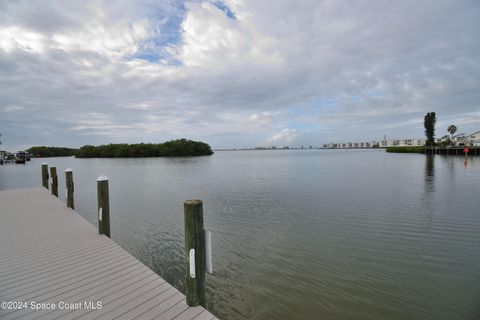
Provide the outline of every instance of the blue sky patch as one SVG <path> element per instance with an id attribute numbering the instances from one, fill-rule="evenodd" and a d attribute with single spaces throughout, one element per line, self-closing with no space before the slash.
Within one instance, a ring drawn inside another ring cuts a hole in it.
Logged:
<path id="1" fill-rule="evenodd" d="M 314 108 L 331 107 L 336 106 L 336 103 L 334 99 L 328 97 L 316 96 L 310 101 L 309 105 Z"/>
<path id="2" fill-rule="evenodd" d="M 211 3 L 221 10 L 224 11 L 227 16 L 231 19 L 236 20 L 236 18 L 232 10 L 224 3 L 220 1 L 212 1 Z"/>
<path id="3" fill-rule="evenodd" d="M 142 44 L 138 52 L 125 58 L 131 60 L 139 59 L 148 61 L 154 63 L 162 63 L 170 65 L 181 65 L 181 62 L 170 54 L 165 48 L 177 46 L 181 43 L 182 37 L 182 30 L 181 25 L 185 17 L 186 12 L 185 1 L 179 1 L 174 3 L 172 7 L 167 10 L 158 7 L 152 8 L 149 18 L 155 31 L 155 36 L 149 39 Z M 232 11 L 223 1 L 212 1 L 211 3 L 226 14 L 231 19 L 237 19 Z"/>
<path id="4" fill-rule="evenodd" d="M 169 10 L 163 10 L 160 8 L 153 8 L 151 13 L 149 19 L 155 32 L 153 37 L 144 42 L 140 47 L 138 52 L 126 58 L 128 60 L 140 59 L 155 63 L 165 63 L 173 65 L 181 65 L 180 61 L 174 58 L 171 53 L 166 50 L 166 48 L 179 45 L 182 38 L 182 32 L 181 25 L 184 19 L 186 13 L 186 9 L 183 1 L 179 1 Z"/>
<path id="5" fill-rule="evenodd" d="M 372 97 L 383 97 L 385 96 L 385 92 L 381 90 L 376 89 L 371 91 L 370 90 L 369 95 Z"/>

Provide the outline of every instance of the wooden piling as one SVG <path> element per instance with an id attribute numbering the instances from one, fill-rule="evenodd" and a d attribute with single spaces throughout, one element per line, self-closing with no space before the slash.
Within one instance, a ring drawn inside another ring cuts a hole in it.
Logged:
<path id="1" fill-rule="evenodd" d="M 49 185 L 48 180 L 49 180 L 48 165 L 47 163 L 42 163 L 42 185 L 47 189 L 49 189 Z"/>
<path id="2" fill-rule="evenodd" d="M 69 168 L 68 167 L 65 171 L 65 175 L 67 199 L 67 207 L 74 209 L 74 187 L 73 174 L 73 170 Z"/>
<path id="3" fill-rule="evenodd" d="M 97 180 L 97 186 L 98 208 L 98 225 L 100 234 L 104 234 L 110 238 L 110 230 L 109 207 L 109 195 L 108 178 L 102 174 Z"/>
<path id="4" fill-rule="evenodd" d="M 205 306 L 205 244 L 203 222 L 203 204 L 201 200 L 189 200 L 184 203 L 185 237 L 185 252 L 184 250 L 186 265 L 186 279 L 185 283 L 186 291 L 186 303 L 190 306 L 196 306 L 200 305 Z"/>
<path id="5" fill-rule="evenodd" d="M 50 167 L 51 185 L 51 192 L 54 196 L 58 197 L 58 179 L 57 174 L 56 167 Z"/>

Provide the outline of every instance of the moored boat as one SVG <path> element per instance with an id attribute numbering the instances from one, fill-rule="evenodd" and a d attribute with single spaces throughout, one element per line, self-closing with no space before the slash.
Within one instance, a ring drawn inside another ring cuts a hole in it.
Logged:
<path id="1" fill-rule="evenodd" d="M 18 164 L 24 164 L 26 163 L 27 153 L 24 151 L 18 151 L 15 156 L 15 163 Z"/>
<path id="2" fill-rule="evenodd" d="M 4 163 L 7 163 L 12 162 L 12 164 L 15 160 L 15 155 L 12 153 L 7 152 L 4 158 Z"/>

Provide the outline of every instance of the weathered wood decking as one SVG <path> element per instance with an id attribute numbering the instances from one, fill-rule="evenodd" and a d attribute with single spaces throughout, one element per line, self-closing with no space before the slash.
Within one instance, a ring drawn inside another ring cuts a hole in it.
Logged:
<path id="1" fill-rule="evenodd" d="M 99 234 L 97 229 L 43 188 L 0 191 L 0 301 L 27 302 L 27 309 L 11 310 L 0 309 L 0 319 L 108 319 L 193 319 L 198 320 L 217 319 L 202 307 L 188 307 L 185 302 L 185 296 L 107 237 Z M 32 303 L 55 303 L 56 310 L 31 310 Z M 77 310 L 59 310 L 61 303 L 81 303 L 81 308 Z M 102 303 L 102 308 L 94 310 L 86 308 L 84 302 Z"/>

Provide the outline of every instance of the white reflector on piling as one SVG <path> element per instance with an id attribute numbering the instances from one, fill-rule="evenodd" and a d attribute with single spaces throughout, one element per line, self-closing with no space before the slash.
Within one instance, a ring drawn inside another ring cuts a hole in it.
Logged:
<path id="1" fill-rule="evenodd" d="M 98 177 L 97 181 L 107 181 L 109 180 L 107 176 L 103 174 L 102 174 Z"/>
<path id="2" fill-rule="evenodd" d="M 210 273 L 211 274 L 213 273 L 212 262 L 212 258 L 211 239 L 211 232 L 207 230 L 205 230 L 205 264 L 206 272 Z"/>
<path id="3" fill-rule="evenodd" d="M 195 249 L 190 249 L 189 254 L 189 270 L 190 276 L 191 278 L 195 278 Z"/>
<path id="4" fill-rule="evenodd" d="M 98 217 L 99 221 L 102 221 L 103 219 L 103 209 L 101 206 L 99 209 Z"/>

